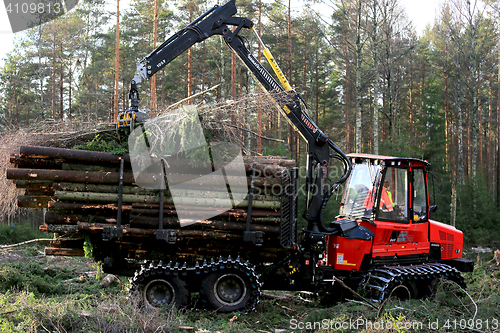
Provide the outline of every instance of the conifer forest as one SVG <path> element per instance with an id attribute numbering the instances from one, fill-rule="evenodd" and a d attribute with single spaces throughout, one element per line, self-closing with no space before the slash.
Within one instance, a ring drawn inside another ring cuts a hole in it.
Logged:
<path id="1" fill-rule="evenodd" d="M 456 226 L 464 232 L 464 242 L 471 245 L 499 243 L 500 195 L 500 3 L 492 0 L 446 0 L 439 8 L 433 23 L 419 33 L 399 0 L 237 0 L 238 15 L 252 20 L 263 41 L 269 48 L 293 87 L 306 100 L 311 118 L 346 153 L 354 152 L 425 159 L 431 163 L 433 175 L 430 182 L 431 204 L 439 205 L 434 219 Z M 0 72 L 0 134 L 24 128 L 32 128 L 48 121 L 86 124 L 113 123 L 117 112 L 129 108 L 129 90 L 137 62 L 177 31 L 215 5 L 217 1 L 185 0 L 136 0 L 126 1 L 81 0 L 75 8 L 60 18 L 29 30 L 15 41 L 15 48 L 5 56 Z M 155 79 L 141 83 L 141 109 L 153 115 L 190 96 L 189 104 L 209 106 L 245 99 L 247 106 L 239 108 L 234 116 L 240 125 L 260 135 L 250 135 L 241 141 L 250 152 L 284 156 L 305 163 L 305 143 L 274 110 L 260 110 L 258 101 L 266 98 L 243 64 L 232 54 L 218 35 L 194 46 L 156 74 Z M 242 31 L 247 37 L 246 46 L 264 63 L 259 43 L 250 31 Z M 269 103 L 263 103 L 262 107 L 270 108 Z"/>

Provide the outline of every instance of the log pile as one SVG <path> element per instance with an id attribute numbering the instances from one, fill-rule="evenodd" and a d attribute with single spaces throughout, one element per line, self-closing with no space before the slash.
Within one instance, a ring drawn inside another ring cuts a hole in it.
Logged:
<path id="1" fill-rule="evenodd" d="M 53 241 L 45 253 L 52 255 L 83 255 L 83 234 L 100 234 L 108 226 L 114 226 L 119 218 L 123 229 L 123 239 L 127 238 L 127 243 L 136 243 L 133 248 L 145 248 L 141 243 L 145 237 L 153 237 L 160 221 L 160 190 L 139 187 L 134 179 L 129 155 L 118 156 L 110 153 L 34 146 L 21 146 L 19 154 L 11 154 L 10 161 L 15 167 L 7 170 L 7 178 L 13 180 L 18 188 L 25 189 L 25 194 L 18 197 L 18 206 L 28 208 L 46 208 L 44 231 L 57 233 L 61 235 L 80 235 L 75 239 Z M 294 166 L 296 162 L 278 157 L 244 157 L 248 187 L 254 173 L 254 193 L 251 217 L 251 231 L 263 231 L 270 249 L 278 247 L 280 227 L 280 173 L 286 168 Z M 232 209 L 207 220 L 200 221 L 186 228 L 181 228 L 172 198 L 167 188 L 164 192 L 163 201 L 163 228 L 176 230 L 179 245 L 178 250 L 182 252 L 211 253 L 219 250 L 214 244 L 207 244 L 207 239 L 234 241 L 241 244 L 243 232 L 246 228 L 248 197 Z M 193 211 L 201 209 L 209 210 L 214 202 L 227 200 L 227 193 L 207 193 L 204 199 L 199 199 L 200 189 L 193 189 L 192 194 L 189 190 L 183 197 L 183 209 L 192 206 Z M 121 205 L 119 205 L 120 179 L 120 164 L 123 159 L 123 167 Z M 191 195 L 196 195 L 197 199 L 191 199 Z"/>

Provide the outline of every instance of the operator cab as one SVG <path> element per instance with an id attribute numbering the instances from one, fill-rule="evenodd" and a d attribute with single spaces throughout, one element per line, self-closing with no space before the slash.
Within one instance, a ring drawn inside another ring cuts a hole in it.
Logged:
<path id="1" fill-rule="evenodd" d="M 356 221 L 359 226 L 369 229 L 373 237 L 369 240 L 339 235 L 327 235 L 327 265 L 341 270 L 366 269 L 366 265 L 409 264 L 425 263 L 431 258 L 430 245 L 435 238 L 437 245 L 439 235 L 444 233 L 444 241 L 439 240 L 442 245 L 445 240 L 454 249 L 461 249 L 461 232 L 429 219 L 430 208 L 428 203 L 427 168 L 430 164 L 424 160 L 363 154 L 349 154 L 353 168 L 346 185 L 338 219 L 342 221 Z M 437 259 L 446 258 L 442 256 Z"/>
<path id="2" fill-rule="evenodd" d="M 339 215 L 350 218 L 367 221 L 384 221 L 408 224 L 412 222 L 418 223 L 428 221 L 429 215 L 426 174 L 429 163 L 422 160 L 410 158 L 402 158 L 363 154 L 350 154 L 353 166 L 352 172 L 347 182 Z"/>
<path id="3" fill-rule="evenodd" d="M 464 271 L 472 270 L 472 265 L 464 260 L 456 261 L 462 257 L 463 243 L 463 233 L 452 226 L 432 220 L 431 213 L 435 211 L 436 206 L 429 207 L 427 179 L 427 170 L 430 165 L 426 160 L 362 154 L 349 154 L 353 167 L 345 189 L 338 219 L 344 221 L 356 221 L 360 227 L 368 228 L 374 236 L 370 241 L 333 235 L 327 235 L 327 265 L 341 270 L 364 269 L 368 267 L 396 264 L 419 264 L 427 262 L 445 262 Z"/>

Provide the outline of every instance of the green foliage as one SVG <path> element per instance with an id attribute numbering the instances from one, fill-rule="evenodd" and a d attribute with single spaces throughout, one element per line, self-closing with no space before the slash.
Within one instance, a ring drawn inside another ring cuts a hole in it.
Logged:
<path id="1" fill-rule="evenodd" d="M 94 253 L 93 252 L 93 246 L 89 236 L 88 235 L 84 235 L 84 243 L 83 247 L 85 256 L 87 258 L 93 258 Z"/>
<path id="2" fill-rule="evenodd" d="M 458 199 L 457 220 L 456 227 L 464 232 L 464 242 L 473 245 L 479 245 L 500 244 L 500 230 L 497 225 L 500 218 L 500 212 L 496 207 L 495 197 L 492 196 L 490 191 L 487 187 L 486 182 L 480 177 L 475 184 L 473 180 L 468 180 L 465 185 L 461 186 L 458 190 Z"/>
<path id="3" fill-rule="evenodd" d="M 288 147 L 286 144 L 278 143 L 280 144 L 272 143 L 266 143 L 263 141 L 262 147 L 264 154 L 264 155 L 271 156 L 281 156 L 289 158 L 290 156 L 290 152 L 288 151 Z"/>
<path id="4" fill-rule="evenodd" d="M 107 152 L 118 155 L 128 154 L 128 146 L 127 141 L 118 141 L 115 134 L 110 134 L 106 135 L 98 134 L 90 141 L 84 145 L 78 145 L 73 147 L 73 149 L 85 150 L 94 151 Z"/>
<path id="5" fill-rule="evenodd" d="M 0 244 L 13 244 L 18 243 L 29 240 L 39 238 L 46 238 L 48 234 L 40 232 L 40 231 L 29 224 L 10 224 L 12 225 L 4 224 L 0 224 Z"/>

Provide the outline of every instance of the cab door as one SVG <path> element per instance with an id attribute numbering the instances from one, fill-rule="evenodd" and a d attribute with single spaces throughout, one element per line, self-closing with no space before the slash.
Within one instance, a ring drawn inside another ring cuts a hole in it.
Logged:
<path id="1" fill-rule="evenodd" d="M 428 226 L 427 211 L 427 192 L 424 168 L 413 168 L 411 164 L 396 163 L 385 167 L 376 204 L 377 209 L 375 219 L 377 225 L 375 234 L 376 234 L 372 250 L 373 260 L 382 262 L 399 261 L 405 258 L 410 262 L 418 260 L 429 252 L 429 243 L 427 239 Z"/>

